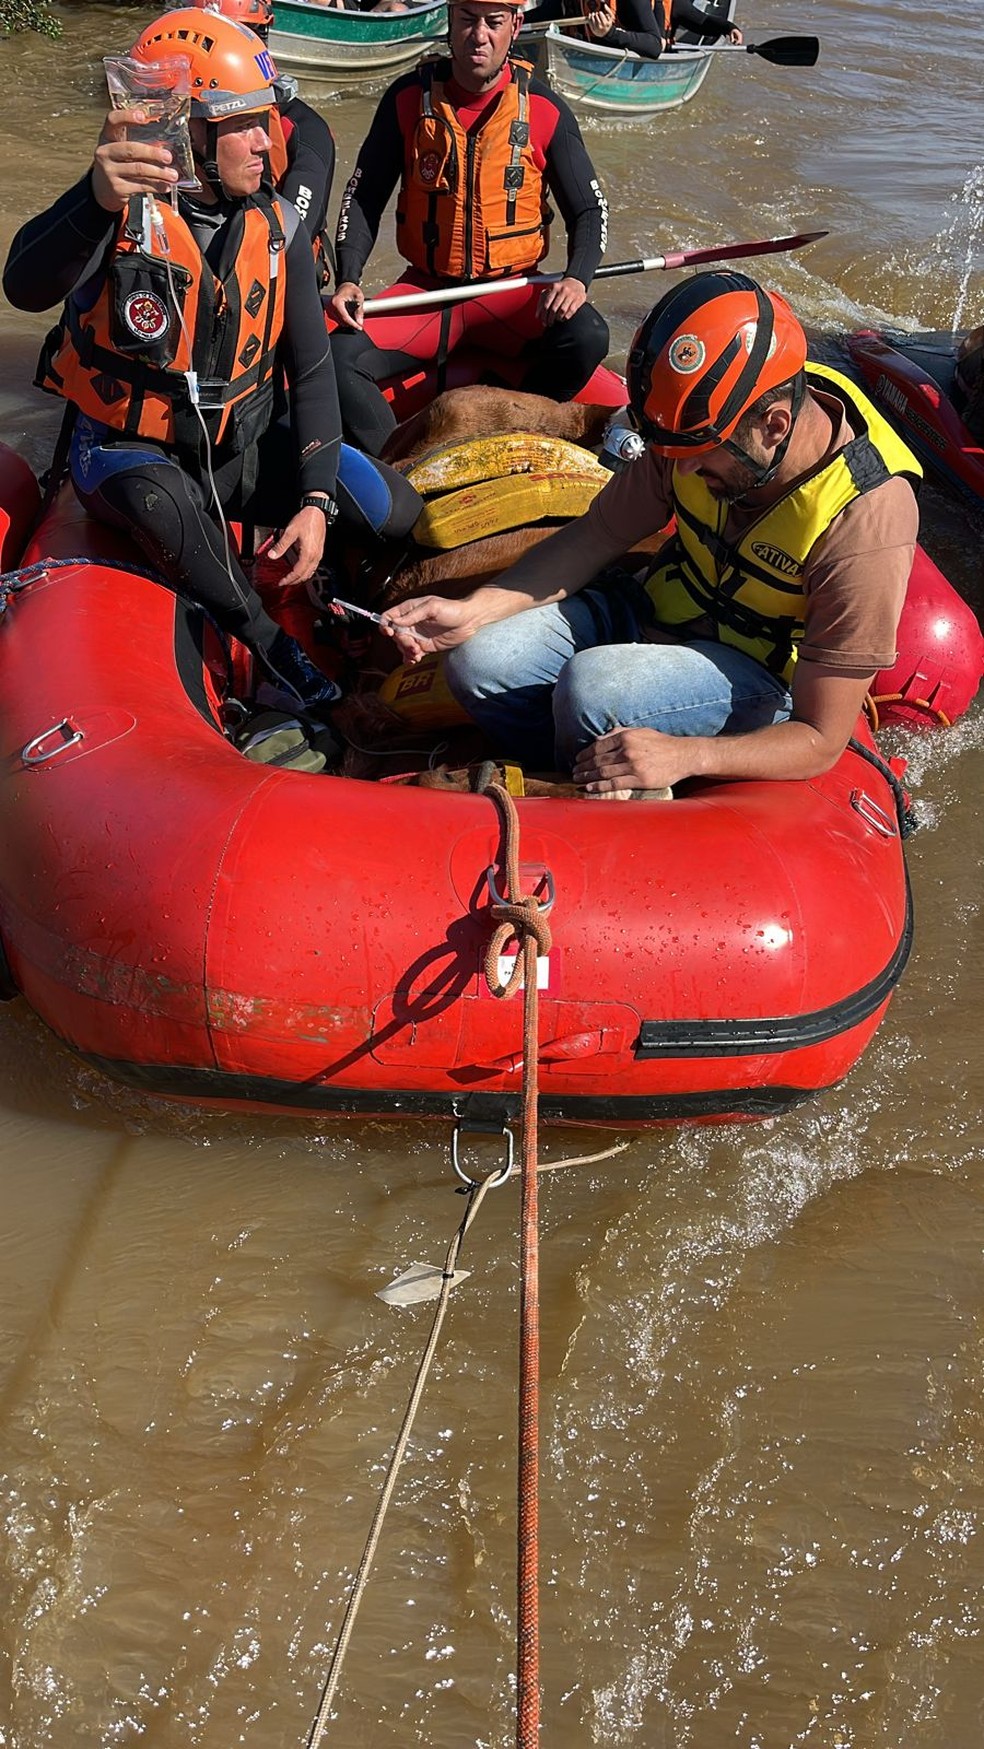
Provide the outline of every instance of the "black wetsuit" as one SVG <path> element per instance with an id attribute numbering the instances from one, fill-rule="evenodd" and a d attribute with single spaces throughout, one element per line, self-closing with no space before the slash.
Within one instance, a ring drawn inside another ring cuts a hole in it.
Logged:
<path id="1" fill-rule="evenodd" d="M 658 59 L 666 47 L 661 19 L 657 17 L 650 0 L 617 0 L 617 25 L 602 38 L 592 40 L 603 46 L 631 51 L 645 58 Z M 733 27 L 732 21 L 704 13 L 690 0 L 672 0 L 672 23 L 674 31 L 686 29 L 713 41 L 727 34 Z M 547 22 L 580 15 L 573 10 L 570 0 L 541 0 L 540 4 L 524 13 L 524 23 Z"/>
<path id="2" fill-rule="evenodd" d="M 327 209 L 332 186 L 336 155 L 334 139 L 326 122 L 312 107 L 295 95 L 278 104 L 287 143 L 287 168 L 277 191 L 293 204 L 312 243 L 322 242 L 326 260 L 331 262 L 331 244 L 326 232 Z"/>

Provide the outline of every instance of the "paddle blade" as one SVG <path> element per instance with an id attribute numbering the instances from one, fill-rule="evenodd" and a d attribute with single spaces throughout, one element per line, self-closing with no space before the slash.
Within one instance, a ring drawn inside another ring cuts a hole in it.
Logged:
<path id="1" fill-rule="evenodd" d="M 776 38 L 760 44 L 735 45 L 745 48 L 747 52 L 774 64 L 789 66 L 813 66 L 819 61 L 820 39 L 814 36 L 788 36 Z"/>
<path id="2" fill-rule="evenodd" d="M 799 249 L 822 239 L 830 233 L 826 229 L 814 232 L 798 234 L 780 238 L 766 239 L 696 251 L 687 252 L 687 265 L 714 259 L 738 259 Z"/>

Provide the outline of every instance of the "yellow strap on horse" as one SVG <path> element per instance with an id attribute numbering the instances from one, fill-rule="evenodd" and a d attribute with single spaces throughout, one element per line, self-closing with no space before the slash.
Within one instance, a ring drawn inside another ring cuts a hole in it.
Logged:
<path id="1" fill-rule="evenodd" d="M 562 520 L 583 515 L 609 476 L 607 470 L 599 469 L 600 478 L 587 474 L 577 477 L 566 473 L 518 474 L 490 480 L 428 501 L 412 531 L 418 545 L 446 551 L 506 530 L 522 528 L 546 518 Z"/>
<path id="2" fill-rule="evenodd" d="M 597 477 L 602 484 L 611 476 L 588 450 L 573 442 L 530 433 L 519 432 L 460 440 L 446 444 L 420 458 L 405 475 L 421 496 L 450 492 L 513 474 L 569 473 L 584 478 Z"/>

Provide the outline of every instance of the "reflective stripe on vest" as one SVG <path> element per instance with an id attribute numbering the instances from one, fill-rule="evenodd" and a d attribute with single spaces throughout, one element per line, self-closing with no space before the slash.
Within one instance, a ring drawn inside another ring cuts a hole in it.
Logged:
<path id="1" fill-rule="evenodd" d="M 805 374 L 812 389 L 832 389 L 845 405 L 846 416 L 856 434 L 824 467 L 766 509 L 733 546 L 722 537 L 730 506 L 715 499 L 699 476 L 673 470 L 673 492 L 678 524 L 677 538 L 661 555 L 646 585 L 661 625 L 676 628 L 705 615 L 713 622 L 718 640 L 745 651 L 789 683 L 803 635 L 806 599 L 802 580 L 806 562 L 818 539 L 851 501 L 897 474 L 919 479 L 923 470 L 914 455 L 862 391 L 838 371 L 810 363 Z"/>
<path id="2" fill-rule="evenodd" d="M 466 133 L 446 95 L 442 74 L 448 63 L 425 62 L 419 69 L 421 110 L 407 142 L 403 178 L 397 205 L 397 245 L 404 258 L 417 269 L 435 277 L 471 280 L 485 276 L 526 272 L 547 253 L 549 220 L 543 176 L 530 145 L 529 100 L 530 65 L 511 59 L 511 77 L 471 133 Z"/>
<path id="3" fill-rule="evenodd" d="M 228 222 L 217 273 L 206 264 L 187 222 L 164 201 L 155 205 L 152 224 L 148 200 L 134 200 L 121 220 L 114 253 L 90 303 L 85 293 L 71 297 L 39 360 L 38 385 L 69 400 L 91 418 L 129 436 L 140 436 L 198 454 L 201 436 L 185 373 L 194 371 L 212 442 L 225 442 L 235 451 L 248 447 L 264 428 L 264 405 L 273 399 L 274 353 L 283 328 L 285 224 L 279 203 L 261 192 L 236 210 Z"/>

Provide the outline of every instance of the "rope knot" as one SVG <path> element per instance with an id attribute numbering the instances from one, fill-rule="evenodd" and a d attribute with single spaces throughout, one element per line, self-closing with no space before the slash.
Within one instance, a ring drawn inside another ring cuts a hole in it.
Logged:
<path id="1" fill-rule="evenodd" d="M 484 970 L 489 989 L 498 998 L 508 998 L 515 994 L 523 982 L 525 941 L 529 938 L 535 946 L 535 956 L 548 955 L 552 944 L 552 937 L 548 920 L 533 894 L 491 906 L 491 915 L 497 926 L 486 951 Z M 499 961 L 507 946 L 514 939 L 521 945 L 505 985 L 499 983 Z"/>

